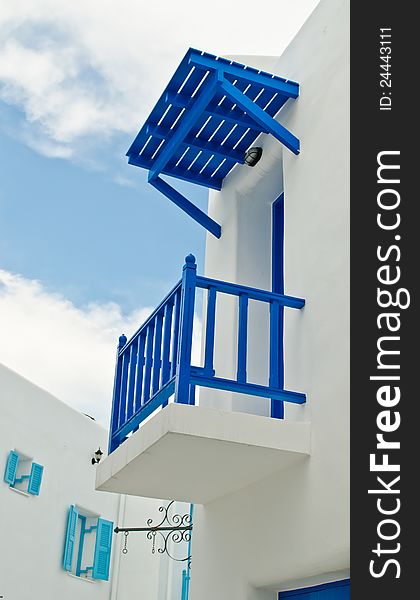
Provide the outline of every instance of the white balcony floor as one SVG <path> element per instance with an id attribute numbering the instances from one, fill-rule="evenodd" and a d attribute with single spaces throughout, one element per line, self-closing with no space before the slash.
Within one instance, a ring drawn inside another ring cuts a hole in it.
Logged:
<path id="1" fill-rule="evenodd" d="M 97 468 L 96 489 L 103 491 L 204 504 L 238 490 L 275 472 L 290 466 L 295 462 L 307 458 L 310 453 L 310 423 L 286 421 L 253 415 L 179 404 L 170 404 L 153 416 L 109 456 L 103 459 Z"/>

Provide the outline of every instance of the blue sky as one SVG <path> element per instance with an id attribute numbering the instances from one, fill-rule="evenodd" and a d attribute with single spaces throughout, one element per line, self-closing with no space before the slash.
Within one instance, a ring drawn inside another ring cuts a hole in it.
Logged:
<path id="1" fill-rule="evenodd" d="M 223 0 L 214 0 L 211 11 L 199 11 L 194 0 L 163 4 L 129 0 L 73 0 L 3 0 L 0 6 L 0 324 L 0 361 L 80 410 L 93 414 L 106 425 L 112 386 L 115 346 L 119 333 L 131 334 L 179 277 L 185 255 L 192 251 L 203 268 L 205 231 L 146 183 L 146 171 L 127 165 L 125 152 L 189 46 L 221 55 L 237 54 L 279 56 L 316 4 L 318 0 L 267 0 L 263 10 L 256 10 L 255 0 L 227 3 Z M 207 191 L 178 182 L 177 187 L 202 208 L 206 207 Z"/>
<path id="2" fill-rule="evenodd" d="M 2 178 L 0 190 L 0 249 L 2 268 L 43 282 L 50 290 L 59 291 L 78 306 L 93 302 L 117 302 L 126 313 L 139 305 L 155 304 L 167 290 L 180 276 L 184 256 L 193 251 L 201 265 L 204 252 L 204 232 L 146 182 L 146 172 L 126 164 L 125 151 L 130 141 L 129 135 L 116 136 L 112 148 L 106 148 L 101 166 L 94 170 L 61 158 L 46 158 L 9 136 L 3 136 L 0 143 L 0 162 L 2 166 Z M 180 184 L 195 202 L 205 209 L 207 202 L 207 190 Z M 7 108 L 9 123 L 18 118 Z M 124 184 L 118 183 L 117 175 L 124 172 Z"/>

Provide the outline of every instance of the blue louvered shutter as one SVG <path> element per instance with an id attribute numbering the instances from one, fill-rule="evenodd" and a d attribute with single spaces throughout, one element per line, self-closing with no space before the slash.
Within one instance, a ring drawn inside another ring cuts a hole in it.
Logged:
<path id="1" fill-rule="evenodd" d="M 14 451 L 10 451 L 6 465 L 4 477 L 4 481 L 10 485 L 14 484 L 16 477 L 17 469 L 19 461 L 19 457 L 18 453 Z"/>
<path id="2" fill-rule="evenodd" d="M 69 509 L 68 517 L 67 528 L 64 551 L 63 564 L 63 568 L 67 571 L 71 571 L 72 567 L 73 551 L 74 551 L 76 532 L 78 514 L 77 511 L 73 505 Z"/>
<path id="3" fill-rule="evenodd" d="M 109 571 L 111 551 L 112 542 L 113 522 L 104 519 L 98 518 L 95 547 L 93 569 L 92 576 L 94 579 L 109 580 Z"/>
<path id="4" fill-rule="evenodd" d="M 41 465 L 36 463 L 32 463 L 31 471 L 28 486 L 28 493 L 35 495 L 39 495 L 42 479 L 44 467 Z"/>

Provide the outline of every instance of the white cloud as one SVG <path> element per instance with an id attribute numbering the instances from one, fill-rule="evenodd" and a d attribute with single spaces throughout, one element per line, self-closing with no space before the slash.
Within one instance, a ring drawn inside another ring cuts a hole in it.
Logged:
<path id="1" fill-rule="evenodd" d="M 59 0 L 3 0 L 0 7 L 0 43 L 0 99 L 21 109 L 34 130 L 27 138 L 42 153 L 52 156 L 70 157 L 82 152 L 89 137 L 95 137 L 98 143 L 118 132 L 134 133 L 153 105 L 186 49 L 191 46 L 219 54 L 259 54 L 278 55 L 319 0 L 270 0 L 258 6 L 254 0 L 243 0 L 229 3 L 224 0 L 215 0 L 208 6 L 199 6 L 195 0 L 180 0 L 176 2 L 148 2 L 140 0 L 74 0 L 70 2 Z M 34 134 L 41 140 L 38 145 L 33 143 Z"/>
<path id="2" fill-rule="evenodd" d="M 78 308 L 62 296 L 50 292 L 38 281 L 30 280 L 0 269 L 0 329 L 2 333 L 2 343 L 0 347 L 0 362 L 42 387 L 76 409 L 93 416 L 108 427 L 114 373 L 116 346 L 120 333 L 131 335 L 150 313 L 150 308 L 140 308 L 125 316 L 117 304 L 92 304 L 85 309 Z M 201 327 L 197 321 L 194 349 L 195 361 L 199 353 Z"/>

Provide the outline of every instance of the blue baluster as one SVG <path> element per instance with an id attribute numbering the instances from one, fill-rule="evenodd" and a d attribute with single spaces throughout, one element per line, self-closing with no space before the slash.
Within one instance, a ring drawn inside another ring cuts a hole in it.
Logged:
<path id="1" fill-rule="evenodd" d="M 144 383 L 142 405 L 147 403 L 150 398 L 151 378 L 153 350 L 154 330 L 154 326 L 155 324 L 153 319 L 149 325 L 147 330 L 146 351 L 145 367 L 144 378 Z"/>
<path id="2" fill-rule="evenodd" d="M 216 306 L 217 289 L 211 285 L 208 290 L 206 321 L 205 346 L 205 351 L 204 370 L 207 376 L 214 376 L 214 352 L 215 330 Z"/>
<path id="3" fill-rule="evenodd" d="M 196 266 L 195 257 L 191 254 L 186 257 L 183 269 L 181 299 L 180 326 L 175 391 L 175 402 L 189 404 L 190 400 L 190 375 L 191 359 L 192 339 L 196 285 Z"/>
<path id="4" fill-rule="evenodd" d="M 154 346 L 153 361 L 152 384 L 152 396 L 159 390 L 159 386 L 161 363 L 162 330 L 163 322 L 163 311 L 160 311 L 156 317 Z"/>
<path id="5" fill-rule="evenodd" d="M 175 299 L 174 324 L 172 342 L 172 348 L 171 352 L 172 356 L 171 373 L 171 377 L 175 376 L 177 365 L 177 359 L 179 339 L 180 310 L 181 304 L 181 289 L 179 289 L 176 294 Z"/>
<path id="6" fill-rule="evenodd" d="M 238 333 L 238 353 L 237 376 L 237 381 L 245 384 L 247 377 L 247 339 L 248 317 L 248 294 L 241 294 L 239 298 Z"/>
<path id="7" fill-rule="evenodd" d="M 282 367 L 281 363 L 282 359 L 282 341 L 281 314 L 281 307 L 279 301 L 272 301 L 270 304 L 270 373 L 269 384 L 270 388 L 278 389 L 280 388 Z M 276 400 L 271 400 L 271 416 L 277 418 L 284 418 L 284 406 L 283 402 Z"/>
<path id="8" fill-rule="evenodd" d="M 170 348 L 172 325 L 173 301 L 174 301 L 172 297 L 165 306 L 164 325 L 162 353 L 161 381 L 161 387 L 169 380 L 170 372 Z"/>
<path id="9" fill-rule="evenodd" d="M 137 360 L 137 352 L 139 336 L 131 342 L 131 349 L 129 359 L 129 377 L 128 381 L 127 404 L 127 420 L 129 420 L 133 414 L 134 410 L 134 396 L 136 376 Z"/>
<path id="10" fill-rule="evenodd" d="M 127 340 L 126 336 L 124 334 L 119 337 L 117 352 L 116 362 L 114 383 L 111 416 L 109 439 L 109 446 L 108 450 L 110 454 L 119 444 L 118 440 L 113 440 L 113 435 L 118 428 L 120 397 L 120 392 L 122 365 L 122 358 L 119 354 L 122 347 L 126 344 Z"/>

